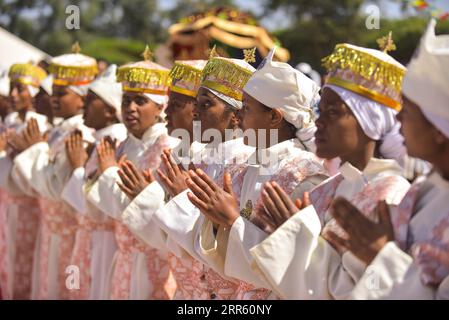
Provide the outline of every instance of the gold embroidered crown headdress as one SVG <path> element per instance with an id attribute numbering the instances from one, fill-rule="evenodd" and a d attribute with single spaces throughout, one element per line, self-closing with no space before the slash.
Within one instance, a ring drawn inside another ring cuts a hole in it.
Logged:
<path id="1" fill-rule="evenodd" d="M 384 105 L 398 111 L 401 109 L 401 92 L 402 82 L 406 69 L 403 65 L 386 53 L 395 49 L 390 32 L 388 36 L 378 40 L 380 46 L 382 51 L 360 47 L 349 44 L 338 44 L 331 55 L 323 59 L 323 66 L 327 69 L 326 84 L 332 84 L 354 92 Z"/>
<path id="2" fill-rule="evenodd" d="M 206 60 L 184 60 L 182 61 L 175 61 L 174 65 L 170 72 L 171 83 L 170 87 L 170 91 L 176 92 L 182 94 L 192 97 L 196 97 L 199 88 L 201 83 L 201 75 L 204 68 L 207 62 Z"/>
<path id="3" fill-rule="evenodd" d="M 93 81 L 98 73 L 97 61 L 93 58 L 80 53 L 81 49 L 77 41 L 72 47 L 72 53 L 59 56 L 53 58 L 50 63 L 49 70 L 54 78 L 53 84 L 62 86 L 71 85 L 86 85 Z"/>
<path id="4" fill-rule="evenodd" d="M 21 83 L 27 85 L 31 85 L 35 87 L 39 87 L 41 82 L 46 78 L 47 74 L 44 69 L 31 63 L 27 63 L 23 64 L 14 64 L 10 67 L 8 75 L 11 82 L 16 82 Z"/>
<path id="5" fill-rule="evenodd" d="M 214 90 L 239 101 L 242 101 L 243 93 L 243 88 L 256 69 L 247 62 L 254 62 L 255 47 L 254 49 L 244 50 L 245 59 L 242 60 L 238 59 L 233 59 L 220 57 L 216 54 L 216 50 L 212 49 L 210 58 L 203 70 L 201 86 Z"/>
<path id="6" fill-rule="evenodd" d="M 156 63 L 151 61 L 151 52 L 147 46 L 143 54 L 144 60 L 137 62 L 124 65 L 118 69 L 117 80 L 118 82 L 122 82 L 123 90 L 128 91 L 146 93 L 160 95 L 166 95 L 170 81 L 169 74 L 170 70 Z"/>

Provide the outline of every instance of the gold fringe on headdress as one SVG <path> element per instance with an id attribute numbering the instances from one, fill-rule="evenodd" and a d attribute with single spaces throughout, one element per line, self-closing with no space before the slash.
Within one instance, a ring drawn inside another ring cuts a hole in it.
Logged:
<path id="1" fill-rule="evenodd" d="M 241 91 L 252 75 L 252 72 L 224 58 L 211 58 L 203 70 L 202 75 L 204 85 L 208 87 L 240 101 L 242 100 L 242 93 Z"/>
<path id="2" fill-rule="evenodd" d="M 26 64 L 13 64 L 10 68 L 8 74 L 12 82 L 18 82 L 27 85 L 31 85 L 35 87 L 39 87 L 42 80 L 46 78 L 47 74 L 43 69 L 38 66 L 28 63 Z"/>
<path id="3" fill-rule="evenodd" d="M 158 70 L 152 69 L 140 68 L 129 66 L 123 66 L 118 69 L 117 78 L 117 82 L 126 82 L 143 83 L 150 84 L 156 86 L 168 86 L 170 82 L 169 70 Z"/>
<path id="4" fill-rule="evenodd" d="M 393 86 L 398 92 L 401 90 L 402 82 L 405 72 L 405 70 L 385 61 L 379 59 L 367 53 L 352 48 L 345 44 L 337 44 L 333 53 L 329 56 L 322 59 L 323 65 L 329 72 L 336 69 L 348 69 L 357 74 L 369 80 L 374 80 L 384 86 Z"/>
<path id="5" fill-rule="evenodd" d="M 98 67 L 95 59 L 81 54 L 81 48 L 78 42 L 75 42 L 72 46 L 72 53 L 53 58 L 48 69 L 54 77 L 53 83 L 57 85 L 84 85 L 93 81 L 98 73 Z M 79 60 L 84 60 L 84 64 L 80 64 Z"/>
<path id="6" fill-rule="evenodd" d="M 190 65 L 186 64 L 181 61 L 175 61 L 175 63 L 169 74 L 172 81 L 172 86 L 171 84 L 170 90 L 182 94 L 193 97 L 196 97 L 197 93 L 197 88 L 198 90 L 201 80 L 202 70 Z M 182 81 L 184 84 L 189 83 L 194 90 L 189 90 L 183 87 L 177 86 L 178 81 Z"/>

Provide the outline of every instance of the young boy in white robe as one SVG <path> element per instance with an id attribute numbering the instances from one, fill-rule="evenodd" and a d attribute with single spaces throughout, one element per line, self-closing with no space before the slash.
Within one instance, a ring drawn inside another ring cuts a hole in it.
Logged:
<path id="1" fill-rule="evenodd" d="M 40 276 L 38 282 L 39 288 L 38 299 L 67 299 L 71 289 L 77 288 L 78 284 L 65 281 L 68 275 L 66 271 L 70 264 L 70 258 L 77 228 L 76 211 L 71 206 L 61 199 L 61 193 L 71 174 L 72 170 L 67 158 L 64 146 L 65 140 L 73 131 L 77 130 L 81 132 L 83 139 L 86 143 L 93 143 L 92 130 L 84 126 L 81 111 L 84 105 L 84 97 L 87 92 L 87 85 L 92 81 L 97 73 L 96 60 L 92 58 L 79 53 L 79 47 L 73 46 L 75 53 L 59 56 L 52 59 L 50 65 L 50 70 L 54 78 L 53 85 L 53 100 L 52 104 L 54 116 L 64 118 L 62 122 L 51 130 L 47 139 L 39 134 L 34 125 L 30 126 L 29 138 L 25 142 L 26 149 L 14 159 L 14 164 L 20 173 L 40 196 L 40 205 L 42 210 L 41 225 L 38 245 L 39 251 L 34 258 L 39 260 L 35 265 Z"/>
<path id="2" fill-rule="evenodd" d="M 66 144 L 66 152 L 73 172 L 62 193 L 62 198 L 74 208 L 76 207 L 78 224 L 73 252 L 71 258 L 70 264 L 79 267 L 80 288 L 71 292 L 71 299 L 85 299 L 94 300 L 107 298 L 107 278 L 117 246 L 114 235 L 114 225 L 113 220 L 104 214 L 94 206 L 89 204 L 83 191 L 84 184 L 94 176 L 98 166 L 98 156 L 95 149 L 88 155 L 89 150 L 85 150 L 80 135 L 74 133 Z M 84 124 L 88 127 L 95 129 L 94 136 L 97 144 L 104 138 L 108 137 L 118 145 L 127 138 L 127 128 L 120 122 L 121 114 L 122 89 L 120 83 L 116 81 L 117 65 L 111 65 L 102 75 L 89 85 L 84 114 Z"/>
<path id="3" fill-rule="evenodd" d="M 264 204 L 267 213 L 277 230 L 250 250 L 253 259 L 251 265 L 264 281 L 269 284 L 280 297 L 286 299 L 338 299 L 347 298 L 366 265 L 349 252 L 335 248 L 324 239 L 332 232 L 342 234 L 331 214 L 331 205 L 333 198 L 340 196 L 347 199 L 367 216 L 376 219 L 374 210 L 379 200 L 383 200 L 392 205 L 398 205 L 409 188 L 409 183 L 402 176 L 402 169 L 393 159 L 400 158 L 404 149 L 395 116 L 401 105 L 401 83 L 405 68 L 385 52 L 346 44 L 338 44 L 331 56 L 324 59 L 325 65 L 329 71 L 320 101 L 315 138 L 318 156 L 329 159 L 339 157 L 342 161 L 338 174 L 323 182 L 310 193 L 310 203 L 303 198 L 302 205 L 295 205 L 278 185 L 266 184 Z M 396 148 L 384 149 L 384 143 L 391 145 L 396 140 Z"/>
<path id="4" fill-rule="evenodd" d="M 4 190 L 1 205 L 4 224 L 1 224 L 2 232 L 5 236 L 4 240 L 6 249 L 1 258 L 2 264 L 0 272 L 4 298 L 9 299 L 30 299 L 31 292 L 33 257 L 39 226 L 40 214 L 39 201 L 26 183 L 16 171 L 13 165 L 14 150 L 7 148 L 6 143 L 8 139 L 11 146 L 17 141 L 19 135 L 23 135 L 26 130 L 27 121 L 33 119 L 37 121 L 39 130 L 42 134 L 50 128 L 46 116 L 34 112 L 34 100 L 41 82 L 46 76 L 46 72 L 39 67 L 31 64 L 15 64 L 10 67 L 9 75 L 11 82 L 10 95 L 14 111 L 5 117 L 4 127 L 6 131 L 2 136 L 0 163 L 1 173 L 0 185 Z"/>

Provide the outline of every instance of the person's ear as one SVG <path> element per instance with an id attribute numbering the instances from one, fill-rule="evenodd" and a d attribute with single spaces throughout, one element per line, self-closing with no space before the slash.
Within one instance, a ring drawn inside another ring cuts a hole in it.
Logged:
<path id="1" fill-rule="evenodd" d="M 282 121 L 284 118 L 282 111 L 276 108 L 275 108 L 270 111 L 271 118 L 270 121 L 271 126 L 275 128 L 275 127 L 279 127 L 282 122 Z"/>
<path id="2" fill-rule="evenodd" d="M 237 129 L 239 127 L 239 123 L 240 121 L 238 116 L 238 112 L 237 111 L 233 111 L 231 115 L 230 126 L 232 129 Z"/>

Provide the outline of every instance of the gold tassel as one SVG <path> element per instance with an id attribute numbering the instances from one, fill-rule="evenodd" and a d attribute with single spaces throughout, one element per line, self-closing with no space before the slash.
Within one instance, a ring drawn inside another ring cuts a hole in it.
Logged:
<path id="1" fill-rule="evenodd" d="M 376 40 L 378 44 L 381 51 L 385 53 L 396 50 L 396 46 L 394 42 L 393 43 L 392 32 L 391 30 L 388 35 L 383 37 Z"/>
<path id="2" fill-rule="evenodd" d="M 169 74 L 170 77 L 177 80 L 182 79 L 189 82 L 195 83 L 199 83 L 201 79 L 201 70 L 188 65 L 187 65 L 180 63 L 175 63 Z"/>

